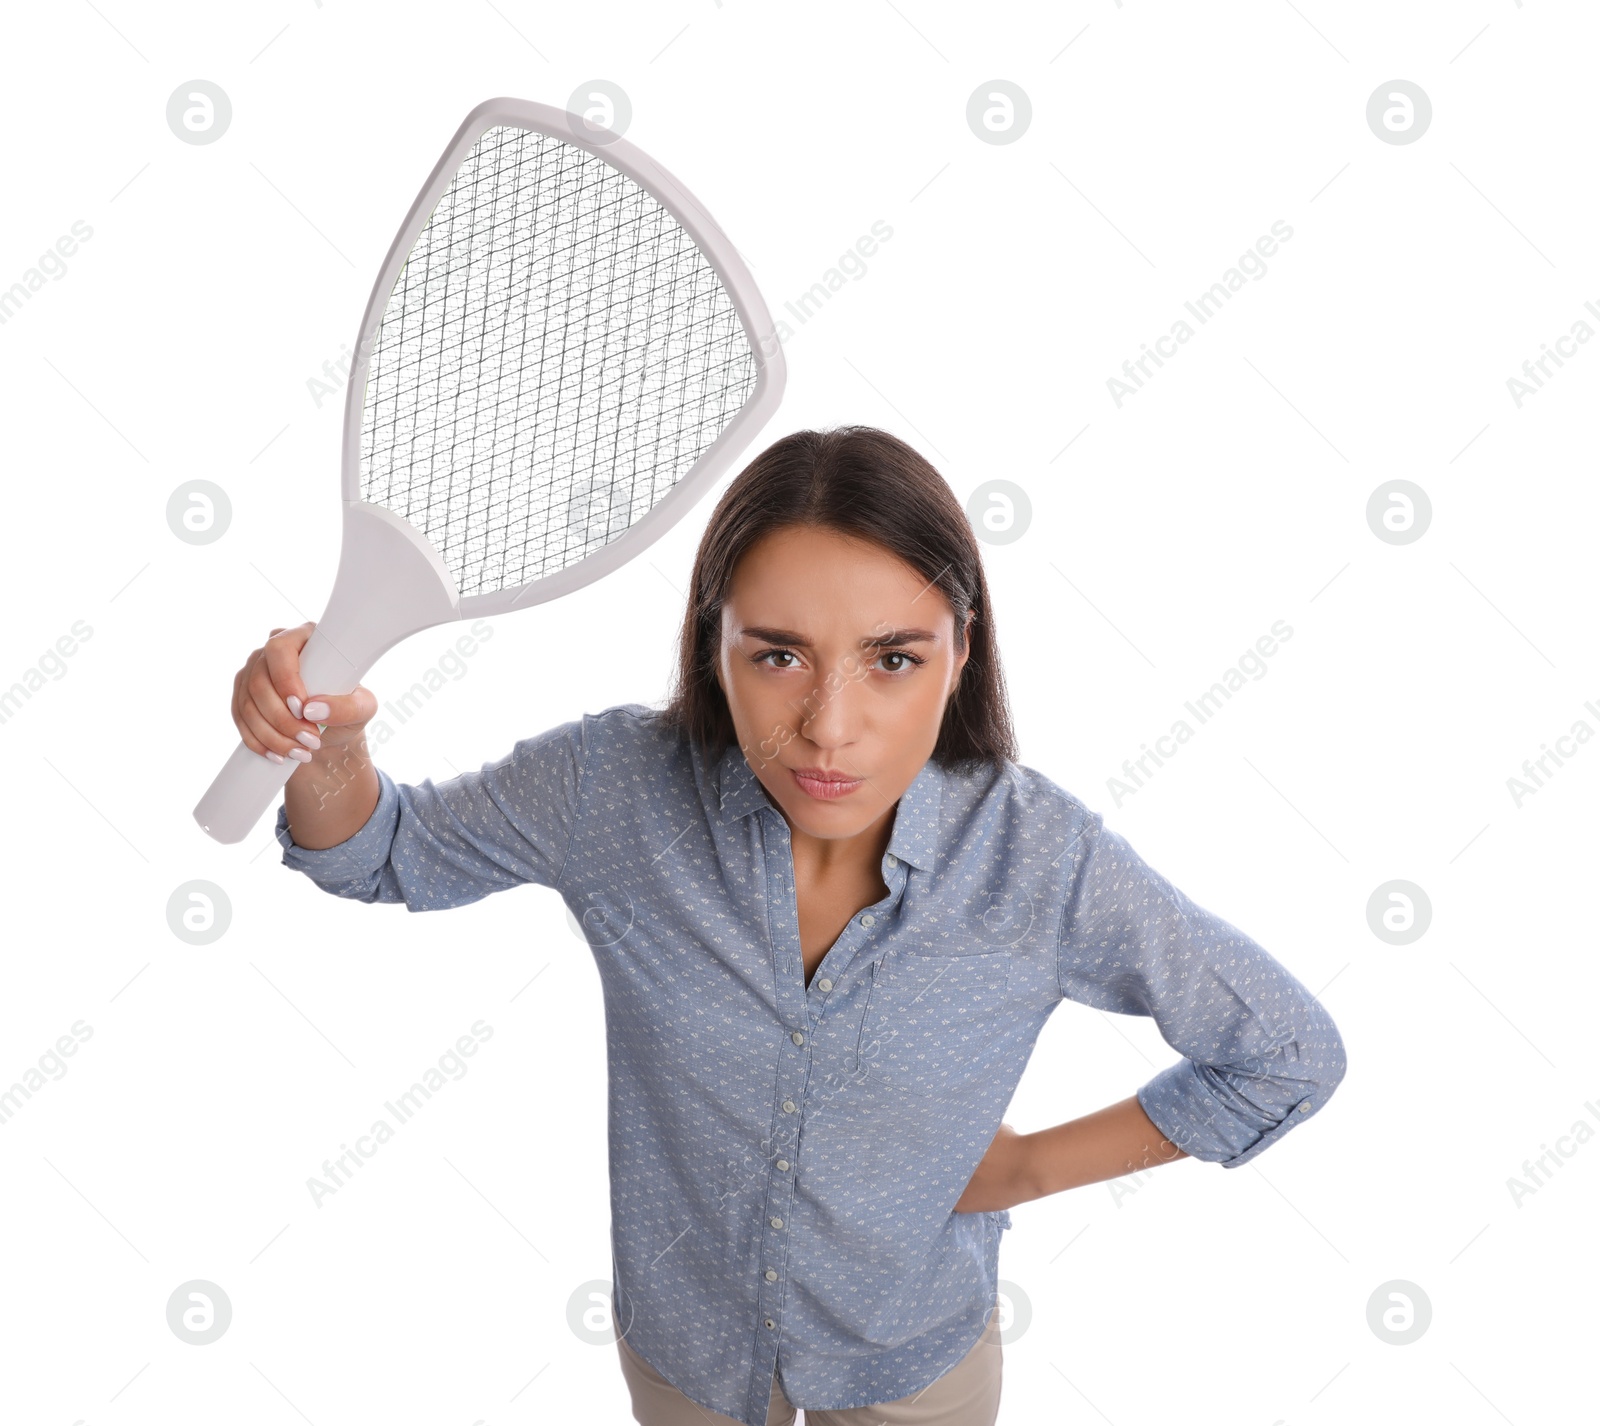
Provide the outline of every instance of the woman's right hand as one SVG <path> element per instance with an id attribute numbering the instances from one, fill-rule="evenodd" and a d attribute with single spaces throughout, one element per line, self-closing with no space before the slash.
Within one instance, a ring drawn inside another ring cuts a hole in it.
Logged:
<path id="1" fill-rule="evenodd" d="M 377 712 L 377 699 L 362 685 L 345 695 L 329 695 L 305 688 L 300 675 L 300 654 L 316 625 L 312 620 L 294 628 L 273 630 L 263 647 L 253 650 L 234 679 L 232 714 L 243 741 L 251 750 L 281 764 L 288 758 L 300 763 L 311 762 L 314 750 L 348 745 L 361 739 L 365 725 Z"/>

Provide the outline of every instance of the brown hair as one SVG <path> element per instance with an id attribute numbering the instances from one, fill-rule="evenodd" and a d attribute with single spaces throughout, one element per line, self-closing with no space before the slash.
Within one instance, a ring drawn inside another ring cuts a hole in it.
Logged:
<path id="1" fill-rule="evenodd" d="M 968 518 L 945 479 L 917 451 L 889 433 L 869 426 L 852 425 L 824 430 L 802 430 L 782 438 L 763 451 L 735 478 L 716 505 L 698 548 L 680 638 L 674 688 L 660 718 L 683 737 L 694 739 L 713 762 L 736 740 L 732 717 L 715 674 L 723 601 L 739 558 L 762 537 L 786 527 L 813 526 L 870 542 L 899 558 L 942 592 L 955 614 L 955 654 L 962 652 L 967 612 L 975 611 L 970 628 L 971 653 L 946 708 L 932 758 L 943 768 L 958 769 L 1018 757 L 991 616 L 991 606 L 978 544 Z"/>

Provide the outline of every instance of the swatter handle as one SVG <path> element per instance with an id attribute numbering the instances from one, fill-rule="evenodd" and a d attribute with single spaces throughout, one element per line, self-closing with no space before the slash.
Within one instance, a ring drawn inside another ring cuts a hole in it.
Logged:
<path id="1" fill-rule="evenodd" d="M 345 503 L 344 534 L 340 565 L 326 611 L 299 654 L 300 675 L 308 695 L 350 693 L 384 652 L 409 634 L 459 617 L 459 598 L 449 572 L 425 537 L 400 517 L 380 507 L 357 501 Z M 248 835 L 294 772 L 305 764 L 290 760 L 278 765 L 240 742 L 193 811 L 197 823 L 216 841 L 234 844 Z"/>
<path id="2" fill-rule="evenodd" d="M 248 835 L 289 779 L 303 764 L 292 759 L 276 764 L 240 742 L 193 811 L 202 829 L 219 842 L 236 843 Z M 325 622 L 317 624 L 300 654 L 301 679 L 309 693 L 340 695 L 351 693 L 367 670 L 356 667 L 338 651 L 338 634 L 325 633 Z"/>

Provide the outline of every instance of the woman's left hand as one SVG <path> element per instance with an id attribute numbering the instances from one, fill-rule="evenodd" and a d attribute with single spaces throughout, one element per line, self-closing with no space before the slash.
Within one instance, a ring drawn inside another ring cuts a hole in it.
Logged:
<path id="1" fill-rule="evenodd" d="M 986 1212 L 1003 1210 L 1038 1196 L 1028 1177 L 1029 1136 L 1021 1135 L 1008 1123 L 1003 1122 L 954 1208 L 955 1212 Z"/>

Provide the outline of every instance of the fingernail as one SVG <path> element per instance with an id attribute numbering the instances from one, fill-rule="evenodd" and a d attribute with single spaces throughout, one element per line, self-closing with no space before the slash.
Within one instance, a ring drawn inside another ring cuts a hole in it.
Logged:
<path id="1" fill-rule="evenodd" d="M 289 750 L 288 757 L 296 761 L 302 763 L 309 763 L 312 759 L 312 754 L 304 748 L 297 748 Z"/>
<path id="2" fill-rule="evenodd" d="M 285 701 L 292 715 L 297 718 L 302 717 L 301 699 L 294 695 L 290 695 L 286 697 Z"/>
<path id="3" fill-rule="evenodd" d="M 320 722 L 326 719 L 330 713 L 330 707 L 327 703 L 320 700 L 315 700 L 304 705 L 303 713 L 296 716 L 303 716 L 306 720 Z"/>
<path id="4" fill-rule="evenodd" d="M 271 750 L 264 750 L 264 756 L 275 763 L 281 764 L 285 761 L 284 757 Z"/>
<path id="5" fill-rule="evenodd" d="M 320 739 L 315 735 L 306 731 L 302 731 L 297 734 L 297 738 L 307 749 L 318 750 L 321 746 Z"/>

